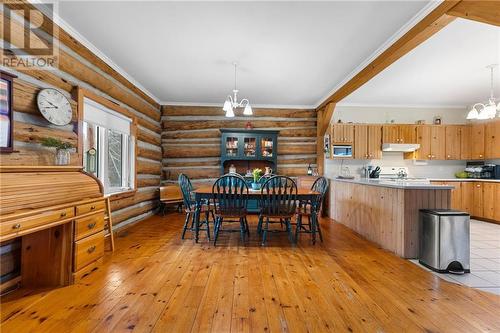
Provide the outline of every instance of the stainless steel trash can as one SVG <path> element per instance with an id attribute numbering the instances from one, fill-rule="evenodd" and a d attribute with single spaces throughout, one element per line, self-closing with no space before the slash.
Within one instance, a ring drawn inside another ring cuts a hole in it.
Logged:
<path id="1" fill-rule="evenodd" d="M 420 239 L 419 256 L 419 262 L 423 265 L 435 271 L 442 273 L 452 273 L 461 274 L 470 272 L 470 217 L 468 213 L 455 210 L 441 209 L 426 209 L 420 211 L 420 220 L 419 235 Z"/>

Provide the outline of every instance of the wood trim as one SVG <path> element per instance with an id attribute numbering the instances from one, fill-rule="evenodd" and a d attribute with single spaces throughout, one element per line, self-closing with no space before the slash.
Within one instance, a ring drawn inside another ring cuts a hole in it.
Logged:
<path id="1" fill-rule="evenodd" d="M 448 15 L 476 21 L 497 26 L 500 26 L 500 1 L 494 0 L 485 1 L 469 0 L 463 0 L 458 4 L 448 11 Z"/>
<path id="2" fill-rule="evenodd" d="M 363 85 L 383 70 L 412 50 L 453 21 L 455 17 L 446 14 L 461 1 L 446 0 L 424 18 L 405 34 L 369 64 L 318 106 L 317 110 L 324 107 L 329 103 L 336 103 L 340 101 Z M 330 118 L 323 121 L 329 122 Z"/>
<path id="3" fill-rule="evenodd" d="M 10 173 L 33 172 L 77 172 L 82 170 L 84 166 L 10 166 L 0 165 L 0 173 Z"/>

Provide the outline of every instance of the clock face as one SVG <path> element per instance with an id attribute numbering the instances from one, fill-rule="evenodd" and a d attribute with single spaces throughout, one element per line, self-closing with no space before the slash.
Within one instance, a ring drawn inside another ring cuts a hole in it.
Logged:
<path id="1" fill-rule="evenodd" d="M 43 116 L 50 122 L 56 125 L 62 126 L 70 123 L 72 118 L 72 110 L 71 105 L 69 101 L 62 93 L 55 89 L 49 88 L 40 91 L 37 96 L 37 101 L 38 107 Z"/>

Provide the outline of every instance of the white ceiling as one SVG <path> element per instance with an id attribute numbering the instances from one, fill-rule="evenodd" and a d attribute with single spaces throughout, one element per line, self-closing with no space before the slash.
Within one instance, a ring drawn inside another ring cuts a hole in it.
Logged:
<path id="1" fill-rule="evenodd" d="M 377 76 L 342 101 L 342 104 L 367 105 L 434 106 L 452 106 L 465 107 L 481 101 L 486 102 L 490 93 L 490 71 L 485 67 L 491 64 L 500 64 L 500 27 L 484 24 L 469 20 L 457 19 L 421 45 L 393 64 Z M 496 68 L 494 74 L 495 97 L 500 98 L 500 68 Z"/>
<path id="2" fill-rule="evenodd" d="M 162 102 L 200 104 L 221 103 L 233 87 L 233 62 L 239 62 L 238 86 L 241 96 L 248 98 L 255 105 L 315 106 L 358 67 L 417 15 L 429 7 L 428 1 L 385 1 L 275 2 L 138 2 L 62 1 L 59 5 L 59 14 L 73 28 Z"/>

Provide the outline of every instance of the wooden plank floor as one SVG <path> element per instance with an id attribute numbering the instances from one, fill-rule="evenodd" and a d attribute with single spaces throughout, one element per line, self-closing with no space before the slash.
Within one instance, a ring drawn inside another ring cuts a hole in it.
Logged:
<path id="1" fill-rule="evenodd" d="M 238 239 L 239 233 L 223 234 L 216 248 L 203 239 L 199 245 L 190 239 L 180 240 L 183 215 L 174 213 L 163 217 L 154 217 L 131 228 L 116 241 L 117 251 L 106 256 L 104 266 L 73 286 L 48 290 L 21 290 L 1 299 L 1 332 L 270 332 L 463 332 L 500 331 L 500 297 L 495 295 L 446 282 L 412 264 L 374 246 L 345 227 L 326 219 L 322 220 L 325 243 L 312 245 L 304 234 L 298 246 L 291 246 L 284 234 L 271 234 L 267 247 L 261 247 L 255 232 L 255 221 L 251 220 L 252 238 L 246 245 Z"/>

